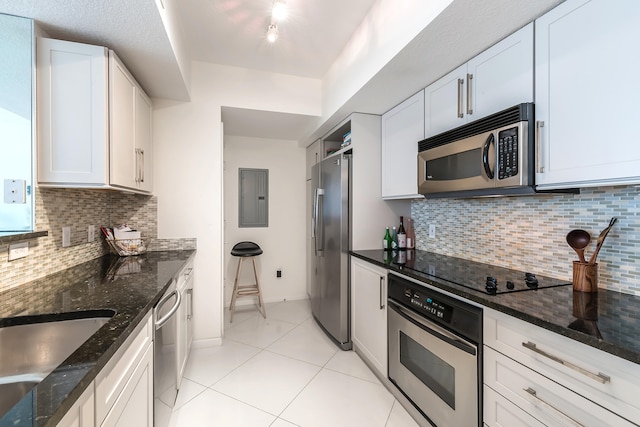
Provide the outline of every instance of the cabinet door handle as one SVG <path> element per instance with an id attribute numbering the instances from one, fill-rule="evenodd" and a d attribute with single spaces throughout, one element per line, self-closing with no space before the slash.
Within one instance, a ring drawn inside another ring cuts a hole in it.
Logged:
<path id="1" fill-rule="evenodd" d="M 384 276 L 380 276 L 380 280 L 379 291 L 380 292 L 379 297 L 379 307 L 381 310 L 384 309 L 385 305 L 384 298 L 384 285 L 385 279 L 384 281 Z"/>
<path id="2" fill-rule="evenodd" d="M 140 182 L 144 183 L 144 162 L 145 164 L 144 150 L 142 149 L 140 149 L 140 158 L 141 160 L 139 168 L 140 168 Z"/>
<path id="3" fill-rule="evenodd" d="M 536 165 L 538 173 L 544 173 L 544 165 L 542 165 L 541 154 L 541 137 L 542 129 L 540 129 L 544 127 L 544 121 L 536 121 L 536 130 L 535 134 L 536 142 L 535 140 L 536 158 Z"/>
<path id="4" fill-rule="evenodd" d="M 193 315 L 193 289 L 190 288 L 186 290 L 188 296 L 187 311 L 187 319 L 192 319 Z"/>
<path id="5" fill-rule="evenodd" d="M 611 381 L 610 377 L 602 373 L 595 374 L 585 369 L 570 362 L 564 360 L 558 357 L 548 353 L 538 348 L 537 348 L 536 344 L 529 341 L 530 342 L 523 342 L 522 346 L 551 360 L 557 363 L 561 364 L 570 368 L 594 380 L 603 384 Z"/>
<path id="6" fill-rule="evenodd" d="M 462 79 L 458 79 L 458 118 L 462 118 L 464 117 L 463 106 L 463 90 L 464 80 Z"/>
<path id="7" fill-rule="evenodd" d="M 529 394 L 537 400 L 544 408 L 552 411 L 556 413 L 573 425 L 577 427 L 584 427 L 584 425 L 561 411 L 538 396 L 536 391 L 530 387 L 523 390 Z"/>
<path id="8" fill-rule="evenodd" d="M 467 74 L 467 112 L 468 116 L 473 114 L 472 101 L 472 88 L 473 74 Z"/>

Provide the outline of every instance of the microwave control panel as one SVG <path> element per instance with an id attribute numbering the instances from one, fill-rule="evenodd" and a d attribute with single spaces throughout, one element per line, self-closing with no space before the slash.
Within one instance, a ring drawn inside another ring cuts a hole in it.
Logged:
<path id="1" fill-rule="evenodd" d="M 504 179 L 519 175 L 519 166 L 518 161 L 519 157 L 518 130 L 518 126 L 498 132 L 497 154 L 498 160 L 498 179 Z"/>

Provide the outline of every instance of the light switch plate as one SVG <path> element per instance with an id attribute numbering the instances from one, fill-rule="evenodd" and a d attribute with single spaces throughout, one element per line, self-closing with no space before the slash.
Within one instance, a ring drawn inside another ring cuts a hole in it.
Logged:
<path id="1" fill-rule="evenodd" d="M 13 204 L 22 204 L 26 203 L 26 180 L 20 179 L 4 179 L 4 203 Z"/>
<path id="2" fill-rule="evenodd" d="M 9 245 L 8 260 L 11 261 L 22 258 L 28 256 L 28 242 L 21 242 L 17 243 L 13 243 Z"/>
<path id="3" fill-rule="evenodd" d="M 95 239 L 95 226 L 93 225 L 89 225 L 88 228 L 88 242 L 90 243 L 94 241 Z"/>

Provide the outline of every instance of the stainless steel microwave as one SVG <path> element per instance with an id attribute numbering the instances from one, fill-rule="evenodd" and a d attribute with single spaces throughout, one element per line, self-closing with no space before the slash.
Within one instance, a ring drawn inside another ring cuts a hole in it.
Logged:
<path id="1" fill-rule="evenodd" d="M 418 142 L 418 184 L 419 192 L 428 198 L 449 197 L 466 197 L 529 194 L 535 193 L 534 182 L 535 140 L 534 103 L 524 103 L 427 139 Z"/>

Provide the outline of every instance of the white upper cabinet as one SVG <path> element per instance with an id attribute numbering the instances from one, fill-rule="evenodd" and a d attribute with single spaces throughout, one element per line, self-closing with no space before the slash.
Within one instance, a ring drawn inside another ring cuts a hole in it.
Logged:
<path id="1" fill-rule="evenodd" d="M 423 196 L 418 195 L 417 182 L 417 143 L 424 138 L 424 91 L 421 91 L 389 111 L 382 116 L 382 187 L 381 194 L 383 199 L 419 198 Z"/>
<path id="2" fill-rule="evenodd" d="M 467 120 L 464 107 L 466 101 L 464 84 L 466 79 L 467 64 L 464 64 L 430 85 L 424 90 L 425 106 L 424 131 L 425 137 L 429 137 L 464 124 Z"/>
<path id="3" fill-rule="evenodd" d="M 151 103 L 133 77 L 112 50 L 109 55 L 110 147 L 110 185 L 150 192 L 152 188 L 151 151 Z"/>
<path id="4" fill-rule="evenodd" d="M 81 184 L 85 186 L 103 186 L 108 184 L 108 63 L 107 48 L 44 38 L 37 38 L 37 75 L 38 181 L 42 184 Z"/>
<path id="5" fill-rule="evenodd" d="M 637 100 L 640 93 L 640 79 L 629 73 L 640 68 L 640 57 L 637 53 L 637 45 L 640 38 L 640 2 L 633 0 L 608 1 L 604 0 L 570 0 L 553 9 L 535 22 L 536 28 L 535 58 L 536 62 L 536 119 L 538 123 L 538 141 L 539 147 L 536 171 L 536 184 L 542 188 L 627 184 L 640 182 L 640 146 L 637 142 Z"/>
<path id="6" fill-rule="evenodd" d="M 152 115 L 151 102 L 116 56 L 103 47 L 38 37 L 37 46 L 38 171 L 38 181 L 41 186 L 62 187 L 108 188 L 113 186 L 137 192 L 151 193 L 152 187 L 151 119 Z"/>
<path id="7" fill-rule="evenodd" d="M 521 103 L 533 101 L 533 57 L 533 24 L 529 24 L 496 44 L 432 84 L 425 89 L 425 137 L 429 137 Z"/>
<path id="8" fill-rule="evenodd" d="M 465 89 L 468 121 L 476 120 L 524 102 L 533 102 L 534 98 L 534 52 L 533 48 L 534 38 L 533 23 L 531 23 L 472 59 L 468 62 L 467 71 L 467 91 Z"/>

